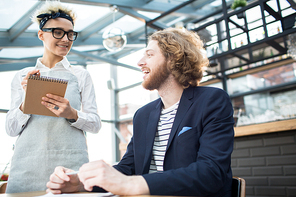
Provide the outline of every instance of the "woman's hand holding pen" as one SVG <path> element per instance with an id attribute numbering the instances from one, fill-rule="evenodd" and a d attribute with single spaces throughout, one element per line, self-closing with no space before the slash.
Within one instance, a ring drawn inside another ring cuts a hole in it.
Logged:
<path id="1" fill-rule="evenodd" d="M 73 108 L 71 106 L 68 99 L 56 95 L 50 94 L 46 94 L 46 97 L 42 97 L 42 101 L 41 103 L 51 111 L 57 115 L 57 116 L 66 118 L 67 119 L 74 119 L 75 122 L 78 118 L 77 111 Z"/>
<path id="2" fill-rule="evenodd" d="M 21 83 L 22 87 L 24 90 L 25 92 L 26 90 L 26 89 L 28 78 L 31 74 L 32 75 L 40 76 L 40 73 L 38 69 L 34 69 L 34 70 L 28 72 L 27 74 L 23 79 Z"/>
<path id="3" fill-rule="evenodd" d="M 50 180 L 46 185 L 48 189 L 46 191 L 47 193 L 50 192 L 54 194 L 59 194 L 67 192 L 74 192 L 83 191 L 83 186 L 79 180 L 79 179 L 77 175 L 78 174 L 68 175 L 65 173 L 70 172 L 74 170 L 72 170 L 59 166 L 60 167 L 56 167 L 54 173 L 50 175 Z"/>
<path id="4" fill-rule="evenodd" d="M 38 69 L 34 69 L 34 70 L 28 72 L 27 74 L 23 79 L 21 83 L 21 85 L 24 91 L 26 92 L 27 85 L 28 79 L 29 76 L 32 75 L 40 76 L 40 73 Z M 23 111 L 23 102 L 20 107 L 20 110 Z"/>

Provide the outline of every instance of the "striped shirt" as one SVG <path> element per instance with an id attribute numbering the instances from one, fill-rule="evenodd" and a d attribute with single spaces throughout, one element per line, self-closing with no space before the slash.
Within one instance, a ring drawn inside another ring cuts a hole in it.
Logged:
<path id="1" fill-rule="evenodd" d="M 163 163 L 166 150 L 168 141 L 173 123 L 174 121 L 177 110 L 178 109 L 179 101 L 177 103 L 170 107 L 161 111 L 160 118 L 158 124 L 158 129 L 156 133 L 153 147 L 152 156 L 149 173 L 155 173 L 153 172 L 163 171 Z"/>

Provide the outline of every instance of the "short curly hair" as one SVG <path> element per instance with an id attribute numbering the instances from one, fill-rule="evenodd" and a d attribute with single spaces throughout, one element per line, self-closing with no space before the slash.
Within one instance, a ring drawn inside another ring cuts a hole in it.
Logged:
<path id="1" fill-rule="evenodd" d="M 31 18 L 32 22 L 37 23 L 39 27 L 41 19 L 43 18 L 37 18 L 38 15 L 43 14 L 54 14 L 58 12 L 63 13 L 68 15 L 72 18 L 74 25 L 75 23 L 76 17 L 76 13 L 70 8 L 67 7 L 63 5 L 58 1 L 46 1 L 40 8 L 35 11 Z"/>
<path id="2" fill-rule="evenodd" d="M 184 88 L 188 88 L 190 86 L 198 86 L 199 83 L 203 76 L 203 68 L 209 64 L 209 61 L 206 55 L 206 52 L 203 47 L 203 43 L 198 35 L 194 32 L 183 29 L 172 28 L 168 28 L 163 30 L 155 32 L 149 37 L 149 41 L 154 40 L 158 41 L 158 45 L 163 55 L 165 56 L 166 60 L 170 60 L 170 65 L 169 63 L 168 68 L 172 73 L 177 80 Z"/>

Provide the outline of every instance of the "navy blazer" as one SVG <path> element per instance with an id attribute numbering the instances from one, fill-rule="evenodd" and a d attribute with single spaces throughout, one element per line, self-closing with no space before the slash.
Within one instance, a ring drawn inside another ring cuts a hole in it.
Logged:
<path id="1" fill-rule="evenodd" d="M 234 125 L 232 104 L 227 93 L 221 89 L 209 87 L 189 87 L 183 91 L 182 95 L 169 138 L 163 166 L 164 170 L 163 172 L 148 174 L 152 155 L 152 150 L 155 136 L 162 107 L 162 100 L 158 99 L 148 104 L 141 108 L 135 113 L 133 121 L 133 136 L 121 161 L 114 167 L 121 172 L 127 175 L 143 175 L 149 187 L 151 195 L 208 196 L 231 196 L 232 175 L 231 166 L 231 155 L 233 148 L 234 133 L 233 126 Z"/>

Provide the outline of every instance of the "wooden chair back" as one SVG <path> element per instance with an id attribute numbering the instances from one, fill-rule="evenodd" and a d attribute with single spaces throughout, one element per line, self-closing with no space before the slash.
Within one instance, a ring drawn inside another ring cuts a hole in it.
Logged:
<path id="1" fill-rule="evenodd" d="M 245 192 L 246 188 L 246 183 L 244 179 L 239 177 L 233 177 L 232 182 L 232 197 L 244 197 L 246 196 Z"/>

